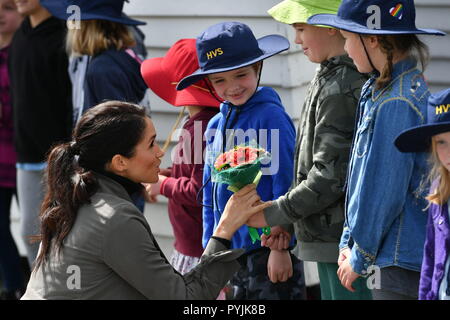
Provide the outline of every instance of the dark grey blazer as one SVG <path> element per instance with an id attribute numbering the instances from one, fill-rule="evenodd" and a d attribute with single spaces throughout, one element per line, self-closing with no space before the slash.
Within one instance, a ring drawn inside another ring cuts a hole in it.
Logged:
<path id="1" fill-rule="evenodd" d="M 215 299 L 226 283 L 240 267 L 236 259 L 243 253 L 244 249 L 228 250 L 219 241 L 211 239 L 197 267 L 183 277 L 173 269 L 161 251 L 152 234 L 150 227 L 142 213 L 135 207 L 125 189 L 118 183 L 107 177 L 98 175 L 100 188 L 92 198 L 91 204 L 84 205 L 79 209 L 75 224 L 65 240 L 59 256 L 52 252 L 48 261 L 32 273 L 26 292 L 22 299 Z"/>

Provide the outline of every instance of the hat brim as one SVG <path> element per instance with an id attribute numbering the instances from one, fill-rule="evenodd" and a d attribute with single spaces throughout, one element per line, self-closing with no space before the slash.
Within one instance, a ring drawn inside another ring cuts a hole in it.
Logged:
<path id="1" fill-rule="evenodd" d="M 318 14 L 311 17 L 307 20 L 307 23 L 313 25 L 323 25 L 339 29 L 350 32 L 361 34 L 379 35 L 381 34 L 385 35 L 406 34 L 423 34 L 443 36 L 447 34 L 439 30 L 431 29 L 421 29 L 417 28 L 413 30 L 389 30 L 371 29 L 366 26 L 356 23 L 352 21 L 343 19 L 336 15 L 330 14 Z"/>
<path id="2" fill-rule="evenodd" d="M 177 82 L 173 82 L 167 77 L 167 73 L 163 70 L 162 63 L 165 58 L 160 57 L 144 60 L 141 66 L 141 74 L 148 87 L 158 96 L 170 104 L 177 107 L 186 106 L 219 107 L 221 103 L 213 97 L 211 92 L 203 85 L 201 83 L 195 84 L 181 91 L 177 91 L 176 88 Z"/>
<path id="3" fill-rule="evenodd" d="M 224 68 L 219 68 L 211 69 L 204 71 L 201 69 L 199 69 L 192 74 L 182 79 L 179 83 L 176 88 L 178 90 L 182 90 L 187 87 L 200 80 L 206 76 L 210 74 L 219 73 L 233 70 L 248 66 L 277 54 L 281 52 L 289 49 L 290 45 L 288 40 L 282 36 L 278 35 L 269 35 L 258 39 L 258 45 L 261 50 L 264 53 L 256 58 L 255 58 L 236 65 Z"/>
<path id="4" fill-rule="evenodd" d="M 146 25 L 147 23 L 143 21 L 132 19 L 128 17 L 123 13 L 122 13 L 121 17 L 112 17 L 103 15 L 84 13 L 81 10 L 80 15 L 80 20 L 105 20 L 115 22 L 126 25 Z M 67 21 L 72 16 L 73 12 L 67 12 L 68 6 L 64 1 L 49 1 L 41 0 L 41 5 L 47 9 L 53 16 L 59 19 Z"/>
<path id="5" fill-rule="evenodd" d="M 273 7 L 267 11 L 274 19 L 282 23 L 290 24 L 301 23 L 307 23 L 308 18 L 314 15 L 322 13 L 331 13 L 329 14 L 337 13 L 339 6 L 326 3 L 318 3 L 314 5 L 315 6 L 306 3 L 302 3 L 295 1 L 288 0 L 284 0 Z"/>
<path id="6" fill-rule="evenodd" d="M 415 127 L 404 131 L 398 135 L 394 142 L 396 147 L 402 152 L 424 152 L 429 151 L 431 144 L 431 140 L 432 136 L 445 132 L 450 131 L 450 122 L 443 122 L 441 123 L 424 125 Z"/>

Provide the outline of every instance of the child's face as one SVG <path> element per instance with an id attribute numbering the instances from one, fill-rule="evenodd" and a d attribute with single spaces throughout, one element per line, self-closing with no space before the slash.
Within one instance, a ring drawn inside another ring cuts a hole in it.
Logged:
<path id="1" fill-rule="evenodd" d="M 330 39 L 334 33 L 328 28 L 317 27 L 303 23 L 294 23 L 293 26 L 295 30 L 296 34 L 295 43 L 301 45 L 304 53 L 309 59 L 312 63 L 321 63 L 329 59 L 330 53 Z"/>
<path id="2" fill-rule="evenodd" d="M 450 171 L 450 132 L 446 132 L 441 134 L 436 135 L 433 137 L 435 144 L 436 150 L 439 160 L 444 167 L 449 171 Z"/>
<path id="3" fill-rule="evenodd" d="M 14 0 L 15 3 L 20 14 L 27 16 L 34 13 L 35 12 L 39 9 L 41 8 L 40 1 L 41 0 Z"/>
<path id="4" fill-rule="evenodd" d="M 341 29 L 341 33 L 345 40 L 345 44 L 344 49 L 355 64 L 359 72 L 364 73 L 368 73 L 374 70 L 373 69 L 369 61 L 360 38 L 359 34 L 348 32 Z M 366 49 L 370 51 L 371 48 L 366 44 Z M 364 42 L 365 37 L 362 37 Z"/>
<path id="5" fill-rule="evenodd" d="M 22 20 L 22 18 L 18 11 L 16 6 L 13 0 L 0 0 L 0 34 L 12 34 L 16 31 L 20 24 Z"/>
<path id="6" fill-rule="evenodd" d="M 257 73 L 254 66 L 245 67 L 238 69 L 220 73 L 211 74 L 208 77 L 218 95 L 224 100 L 226 100 L 237 106 L 245 104 L 256 91 L 258 79 Z"/>

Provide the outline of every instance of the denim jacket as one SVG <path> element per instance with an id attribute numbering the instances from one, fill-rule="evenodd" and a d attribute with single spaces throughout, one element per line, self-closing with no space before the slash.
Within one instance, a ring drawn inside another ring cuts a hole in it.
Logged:
<path id="1" fill-rule="evenodd" d="M 402 153 L 397 150 L 393 143 L 396 136 L 405 129 L 422 124 L 426 121 L 426 107 L 429 91 L 422 74 L 416 67 L 416 62 L 408 59 L 395 63 L 390 84 L 380 90 L 375 89 L 375 80 L 373 76 L 364 86 L 358 109 L 358 119 L 348 172 L 346 204 L 346 219 L 339 249 L 349 247 L 352 251 L 350 261 L 353 271 L 361 275 L 366 274 L 369 267 L 374 264 L 381 268 L 391 266 L 395 266 L 420 272 L 425 238 L 426 214 L 423 210 L 427 207 L 424 197 L 427 187 L 422 184 L 427 172 L 427 153 Z"/>

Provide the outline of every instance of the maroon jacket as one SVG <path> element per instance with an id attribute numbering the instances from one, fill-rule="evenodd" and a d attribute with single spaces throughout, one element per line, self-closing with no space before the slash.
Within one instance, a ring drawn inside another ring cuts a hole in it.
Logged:
<path id="1" fill-rule="evenodd" d="M 185 255 L 196 257 L 200 257 L 203 251 L 202 242 L 202 195 L 197 196 L 202 186 L 204 161 L 203 160 L 203 151 L 205 147 L 203 136 L 209 121 L 219 110 L 214 108 L 205 108 L 187 121 L 183 127 L 183 132 L 172 154 L 172 161 L 173 163 L 170 175 L 162 184 L 160 192 L 169 199 L 169 217 L 173 228 L 175 239 L 174 247 L 179 252 Z"/>

